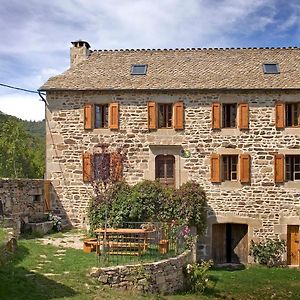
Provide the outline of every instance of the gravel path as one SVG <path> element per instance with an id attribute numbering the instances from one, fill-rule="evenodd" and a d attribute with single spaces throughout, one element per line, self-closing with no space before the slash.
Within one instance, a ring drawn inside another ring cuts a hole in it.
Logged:
<path id="1" fill-rule="evenodd" d="M 52 236 L 40 238 L 38 240 L 42 243 L 46 245 L 53 245 L 58 247 L 69 248 L 79 249 L 83 249 L 83 240 L 86 236 L 84 234 L 72 233 L 63 234 L 63 237 L 52 237 Z"/>

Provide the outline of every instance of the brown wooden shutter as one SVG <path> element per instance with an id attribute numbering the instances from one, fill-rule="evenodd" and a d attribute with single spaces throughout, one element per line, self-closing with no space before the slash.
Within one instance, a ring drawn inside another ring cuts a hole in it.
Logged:
<path id="1" fill-rule="evenodd" d="M 93 129 L 93 117 L 94 113 L 93 112 L 94 108 L 93 104 L 88 103 L 84 105 L 84 129 L 88 129 L 89 130 Z"/>
<path id="2" fill-rule="evenodd" d="M 284 181 L 284 155 L 282 154 L 275 154 L 274 161 L 274 179 L 276 183 L 283 183 Z"/>
<path id="3" fill-rule="evenodd" d="M 119 127 L 119 104 L 117 103 L 111 103 L 109 106 L 109 128 L 112 129 L 118 129 Z"/>
<path id="4" fill-rule="evenodd" d="M 147 103 L 148 111 L 148 129 L 156 129 L 157 127 L 157 122 L 156 118 L 157 114 L 157 105 L 156 103 L 151 101 Z"/>
<path id="5" fill-rule="evenodd" d="M 240 182 L 243 183 L 249 183 L 250 181 L 250 155 L 248 154 L 240 154 L 239 160 L 240 159 L 239 163 L 240 165 Z"/>
<path id="6" fill-rule="evenodd" d="M 242 129 L 248 129 L 249 127 L 249 107 L 248 103 L 243 103 L 239 104 L 239 128 Z"/>
<path id="7" fill-rule="evenodd" d="M 284 103 L 280 102 L 277 102 L 275 106 L 275 124 L 276 128 L 281 129 L 283 129 L 285 127 L 284 124 L 284 119 L 285 107 Z"/>
<path id="8" fill-rule="evenodd" d="M 174 122 L 174 126 L 173 124 L 174 129 L 184 129 L 184 106 L 183 102 L 176 102 L 174 105 L 174 116 L 173 118 Z"/>
<path id="9" fill-rule="evenodd" d="M 83 153 L 83 181 L 86 182 L 90 182 L 92 179 L 92 154 L 91 154 L 87 152 L 85 153 Z"/>
<path id="10" fill-rule="evenodd" d="M 215 129 L 220 129 L 221 127 L 221 117 L 220 119 L 221 113 L 221 104 L 219 103 L 213 103 L 212 106 L 212 128 Z"/>
<path id="11" fill-rule="evenodd" d="M 216 183 L 221 182 L 220 165 L 220 155 L 218 154 L 213 153 L 211 156 L 211 182 Z"/>
<path id="12" fill-rule="evenodd" d="M 44 183 L 44 211 L 46 212 L 51 210 L 51 181 L 49 180 L 45 180 Z"/>

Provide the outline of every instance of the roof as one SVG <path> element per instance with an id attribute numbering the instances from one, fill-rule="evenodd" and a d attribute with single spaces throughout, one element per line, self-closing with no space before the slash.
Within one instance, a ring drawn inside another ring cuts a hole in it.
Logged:
<path id="1" fill-rule="evenodd" d="M 233 48 L 193 49 L 135 50 L 114 50 L 92 51 L 88 58 L 60 75 L 50 78 L 41 88 L 41 90 L 156 90 L 205 89 L 300 89 L 300 48 L 294 47 L 287 48 Z M 147 75 L 130 75 L 131 64 L 148 64 Z M 280 74 L 263 74 L 263 63 L 279 63 Z"/>

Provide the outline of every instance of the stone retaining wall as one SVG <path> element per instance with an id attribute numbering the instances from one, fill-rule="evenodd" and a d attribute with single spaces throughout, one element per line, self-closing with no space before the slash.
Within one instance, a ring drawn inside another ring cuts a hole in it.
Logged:
<path id="1" fill-rule="evenodd" d="M 133 290 L 133 289 L 149 293 L 173 293 L 176 291 L 183 290 L 185 283 L 183 271 L 183 267 L 187 264 L 192 262 L 193 259 L 191 251 L 188 250 L 178 256 L 157 262 L 135 265 L 118 266 L 102 268 L 94 268 L 89 274 L 103 284 L 117 289 L 128 290 Z"/>

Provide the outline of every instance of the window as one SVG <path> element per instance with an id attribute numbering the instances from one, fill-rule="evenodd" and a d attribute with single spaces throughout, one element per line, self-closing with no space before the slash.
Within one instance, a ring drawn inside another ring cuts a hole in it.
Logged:
<path id="1" fill-rule="evenodd" d="M 237 108 L 237 104 L 223 104 L 222 107 L 222 127 L 225 128 L 231 128 L 236 127 L 236 122 Z"/>
<path id="2" fill-rule="evenodd" d="M 96 128 L 109 128 L 114 130 L 119 128 L 119 102 L 113 102 L 109 104 L 102 104 L 86 103 L 84 106 L 84 130 L 92 130 Z"/>
<path id="3" fill-rule="evenodd" d="M 300 180 L 300 155 L 286 155 L 285 158 L 285 176 L 286 181 L 295 181 Z"/>
<path id="4" fill-rule="evenodd" d="M 95 180 L 99 180 L 97 179 L 104 181 L 108 180 L 110 176 L 110 154 L 108 153 L 95 153 L 93 156 L 92 162 L 92 166 L 93 178 Z"/>
<path id="5" fill-rule="evenodd" d="M 300 103 L 287 103 L 285 106 L 285 126 L 288 127 L 299 127 L 300 125 Z"/>
<path id="6" fill-rule="evenodd" d="M 279 73 L 279 68 L 278 64 L 274 63 L 266 63 L 268 64 L 263 64 L 263 68 L 264 74 L 279 74 L 280 72 Z"/>
<path id="7" fill-rule="evenodd" d="M 152 101 L 147 102 L 148 116 L 148 129 L 167 128 L 173 128 L 176 130 L 184 130 L 184 105 L 183 101 L 179 101 L 174 103 L 159 103 Z"/>
<path id="8" fill-rule="evenodd" d="M 131 68 L 131 75 L 146 75 L 147 71 L 147 65 L 143 64 L 144 65 L 140 64 L 142 65 L 135 64 L 137 65 L 132 65 Z"/>
<path id="9" fill-rule="evenodd" d="M 238 155 L 224 155 L 222 156 L 223 170 L 223 180 L 226 181 L 236 181 L 237 179 L 237 169 L 238 159 Z"/>
<path id="10" fill-rule="evenodd" d="M 157 155 L 155 159 L 155 178 L 159 180 L 162 184 L 171 186 L 175 186 L 175 157 L 172 155 Z"/>
<path id="11" fill-rule="evenodd" d="M 105 105 L 95 105 L 95 128 L 108 128 L 108 106 L 107 104 Z"/>
<path id="12" fill-rule="evenodd" d="M 172 113 L 173 105 L 171 104 L 158 104 L 158 128 L 171 128 L 172 126 Z"/>
<path id="13" fill-rule="evenodd" d="M 249 129 L 249 103 L 224 103 L 222 104 L 218 102 L 214 102 L 212 105 L 212 129 L 233 128 L 238 128 L 242 130 L 246 130 Z"/>
<path id="14" fill-rule="evenodd" d="M 251 173 L 250 163 L 251 159 L 250 155 L 246 153 L 238 154 L 229 154 L 231 155 L 226 154 L 222 155 L 223 154 L 211 153 L 211 182 L 216 183 L 220 183 L 223 181 L 238 181 L 244 184 L 249 184 L 251 181 L 251 177 L 250 173 Z"/>

